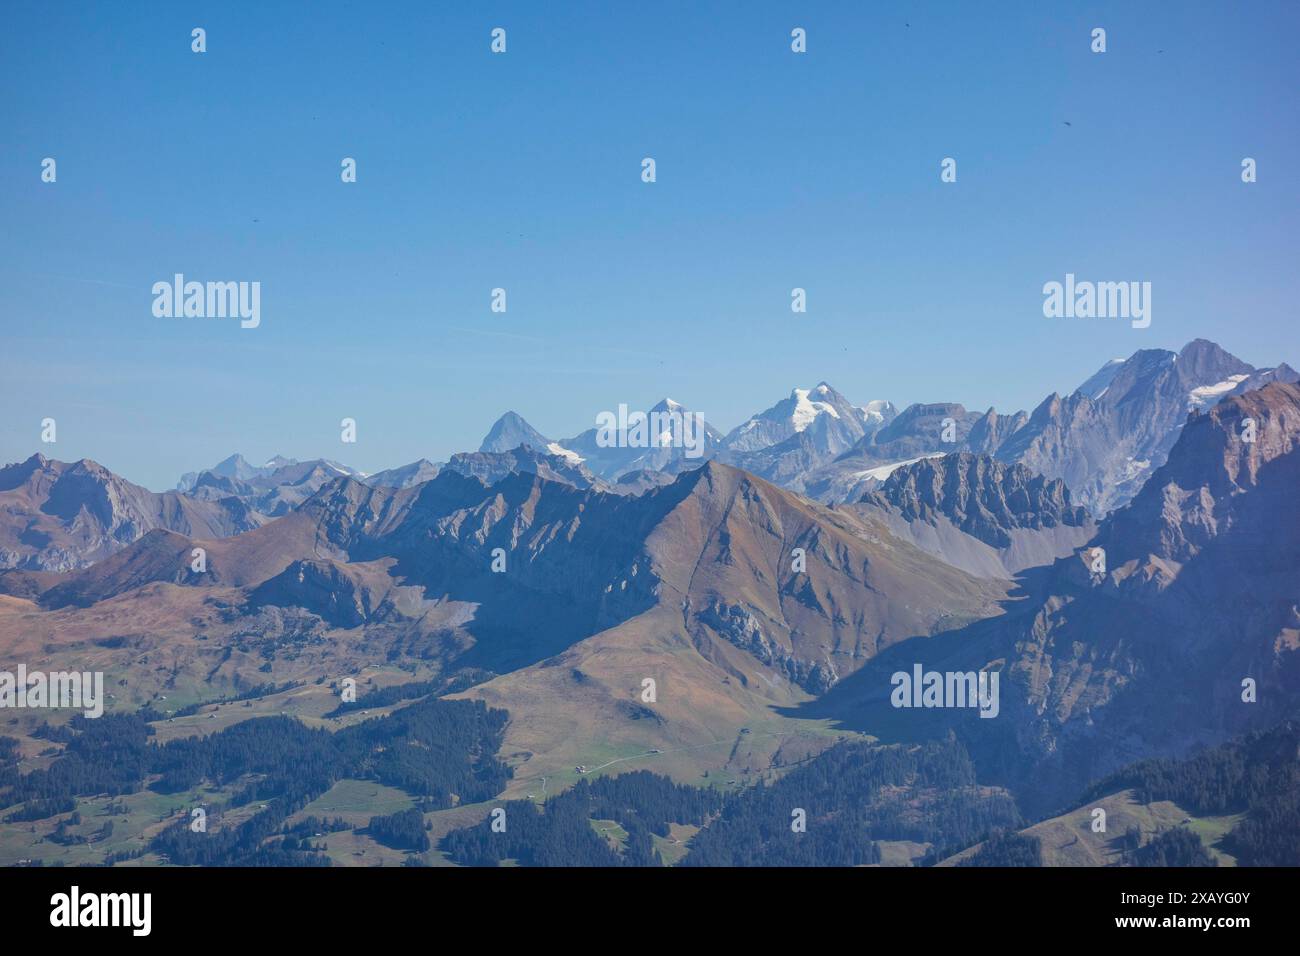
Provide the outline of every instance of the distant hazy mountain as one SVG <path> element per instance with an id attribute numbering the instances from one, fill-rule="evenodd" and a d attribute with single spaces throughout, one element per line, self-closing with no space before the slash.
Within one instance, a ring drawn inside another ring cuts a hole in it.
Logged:
<path id="1" fill-rule="evenodd" d="M 832 461 L 782 470 L 756 468 L 784 485 L 827 502 L 853 501 L 877 486 L 894 468 L 929 457 L 962 452 L 992 455 L 1002 462 L 1023 464 L 1033 473 L 1064 480 L 1078 502 L 1099 515 L 1127 502 L 1168 455 L 1189 412 L 1203 410 L 1228 397 L 1274 381 L 1295 382 L 1300 376 L 1287 365 L 1257 370 L 1209 341 L 1195 340 L 1178 353 L 1161 350 L 1140 350 L 1127 359 L 1108 362 L 1069 396 L 1050 395 L 1031 413 L 971 412 L 958 403 L 914 404 Z"/>
<path id="2" fill-rule="evenodd" d="M 189 484 L 184 494 L 201 500 L 218 501 L 228 498 L 237 499 L 252 510 L 269 517 L 278 517 L 298 506 L 326 483 L 342 476 L 365 479 L 364 473 L 330 460 L 316 459 L 301 462 L 277 456 L 261 467 L 251 469 L 240 456 L 235 455 L 213 468 L 183 478 L 181 484 Z"/>
<path id="3" fill-rule="evenodd" d="M 974 412 L 957 403 L 913 404 L 895 415 L 882 427 L 866 435 L 850 449 L 832 460 L 793 478 L 789 486 L 818 499 L 829 502 L 854 501 L 883 482 L 895 469 L 929 458 L 967 451 L 979 454 L 989 454 L 1027 421 L 1026 414 L 1000 415 L 991 408 L 983 413 Z"/>
<path id="4" fill-rule="evenodd" d="M 410 487 L 436 477 L 443 466 L 423 458 L 407 465 L 378 472 L 365 478 L 364 483 L 375 486 L 398 488 Z"/>
<path id="5" fill-rule="evenodd" d="M 722 442 L 722 448 L 732 452 L 751 452 L 777 445 L 796 434 L 809 433 L 815 436 L 817 445 L 825 454 L 836 455 L 853 446 L 869 431 L 873 431 L 893 418 L 894 408 L 887 402 L 873 402 L 864 407 L 856 407 L 823 381 L 812 389 L 794 388 L 789 397 L 770 408 L 752 417 L 731 431 Z"/>
<path id="6" fill-rule="evenodd" d="M 0 467 L 0 568 L 18 568 L 36 571 L 64 571 L 84 567 L 123 549 L 153 529 L 166 529 L 205 538 L 224 537 L 257 527 L 266 520 L 237 499 L 198 500 L 174 491 L 155 493 L 126 481 L 90 459 L 67 464 L 38 454 L 21 463 Z"/>
<path id="7" fill-rule="evenodd" d="M 1210 407 L 1259 372 L 1209 341 L 1195 340 L 1176 353 L 1163 350 L 1141 350 L 1117 366 L 1109 366 L 1088 381 L 1094 384 L 1065 397 L 1051 395 L 1030 414 L 1028 422 L 993 452 L 1000 460 L 1020 462 L 1038 474 L 1062 478 L 1085 506 L 1099 515 L 1129 500 L 1165 460 L 1189 412 Z"/>
<path id="8" fill-rule="evenodd" d="M 511 410 L 501 416 L 493 425 L 479 447 L 478 451 L 486 453 L 508 452 L 522 445 L 526 445 L 543 452 L 548 451 L 553 443 L 530 425 L 527 421 Z"/>
<path id="9" fill-rule="evenodd" d="M 297 460 L 275 455 L 262 466 L 251 466 L 242 455 L 235 453 L 212 467 L 199 472 L 190 472 L 183 475 L 177 484 L 177 490 L 190 491 L 204 473 L 215 477 L 230 478 L 242 481 L 251 481 L 258 478 L 270 476 L 280 469 L 298 464 Z M 352 470 L 342 466 L 337 466 L 341 473 L 355 474 Z"/>
<path id="10" fill-rule="evenodd" d="M 651 438 L 651 447 L 602 447 L 593 428 L 569 440 L 551 441 L 511 411 L 495 423 L 480 450 L 502 452 L 525 445 L 569 458 L 611 484 L 629 472 L 676 474 L 714 458 L 826 503 L 854 502 L 880 485 L 894 469 L 929 458 L 965 452 L 1026 466 L 1031 472 L 1065 481 L 1077 502 L 1100 515 L 1128 501 L 1169 452 L 1188 413 L 1275 381 L 1296 382 L 1300 375 L 1285 364 L 1258 370 L 1206 340 L 1195 340 L 1178 353 L 1142 349 L 1127 359 L 1112 359 L 1067 396 L 1051 395 L 1031 412 L 974 411 L 954 402 L 916 403 L 899 412 L 886 400 L 856 405 L 826 383 L 792 390 L 788 397 L 750 417 L 724 436 L 709 426 L 699 457 L 686 457 L 670 432 Z M 665 398 L 651 412 L 687 412 L 683 405 Z"/>
<path id="11" fill-rule="evenodd" d="M 656 434 L 646 434 L 644 443 L 640 443 L 635 427 L 607 434 L 594 427 L 570 439 L 561 441 L 557 452 L 567 452 L 598 476 L 613 482 L 628 472 L 648 469 L 673 474 L 697 468 L 715 455 L 722 441 L 722 434 L 706 422 L 700 430 L 696 424 L 686 425 L 686 417 L 696 414 L 685 406 L 669 398 L 665 398 L 645 412 L 652 423 L 656 415 L 667 425 Z M 695 444 L 698 454 L 687 447 L 687 439 Z M 629 409 L 629 415 L 642 410 Z M 612 438 L 612 443 L 601 443 Z"/>
<path id="12" fill-rule="evenodd" d="M 895 417 L 895 409 L 887 401 L 874 401 L 865 406 L 855 406 L 824 382 L 811 389 L 795 388 L 789 397 L 738 426 L 723 441 L 719 459 L 787 487 L 802 490 L 806 477 L 827 464 L 888 424 Z"/>

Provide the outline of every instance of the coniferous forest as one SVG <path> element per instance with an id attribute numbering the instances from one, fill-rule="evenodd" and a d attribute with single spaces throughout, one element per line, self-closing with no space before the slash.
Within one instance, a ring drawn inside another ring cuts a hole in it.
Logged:
<path id="1" fill-rule="evenodd" d="M 424 812 L 492 800 L 503 791 L 512 773 L 497 755 L 509 715 L 478 702 L 429 698 L 331 733 L 288 717 L 253 718 L 214 734 L 156 743 L 151 723 L 161 717 L 150 709 L 42 727 L 37 734 L 64 747 L 48 768 L 20 773 L 16 740 L 0 737 L 0 820 L 25 824 L 75 812 L 79 797 L 132 794 L 146 787 L 156 793 L 183 793 L 202 785 L 233 789 L 227 804 L 213 807 L 212 831 L 195 833 L 182 818 L 151 839 L 146 849 L 181 865 L 329 865 L 311 835 L 346 827 L 341 821 L 285 825 L 290 817 L 342 779 L 372 780 L 416 798 L 418 808 L 372 816 L 365 832 L 382 845 L 416 854 L 431 850 Z M 528 800 L 501 801 L 505 827 L 494 831 L 493 819 L 448 833 L 437 846 L 452 862 L 476 866 L 660 866 L 666 863 L 654 838 L 668 839 L 672 823 L 696 829 L 678 853 L 684 866 L 848 866 L 881 863 L 881 845 L 896 841 L 930 845 L 923 866 L 982 842 L 964 866 L 1042 866 L 1038 839 L 1015 831 L 1026 824 L 1008 792 L 978 784 L 975 765 L 959 741 L 951 740 L 889 747 L 843 741 L 779 776 L 735 793 L 680 784 L 646 770 L 584 780 L 538 804 Z M 1292 722 L 1179 760 L 1145 760 L 1095 783 L 1082 802 L 1131 788 L 1142 803 L 1167 800 L 1204 815 L 1242 814 L 1220 846 L 1244 865 L 1296 865 L 1300 860 L 1300 729 Z M 1178 827 L 1142 845 L 1140 833 L 1125 841 L 1124 863 L 1145 866 L 1209 866 L 1215 861 L 1193 832 Z M 80 841 L 64 819 L 49 838 L 55 844 Z M 224 815 L 256 803 L 259 811 L 225 827 Z"/>

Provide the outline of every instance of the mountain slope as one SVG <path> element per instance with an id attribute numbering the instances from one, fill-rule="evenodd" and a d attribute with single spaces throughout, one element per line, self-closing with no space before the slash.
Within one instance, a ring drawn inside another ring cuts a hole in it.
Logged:
<path id="1" fill-rule="evenodd" d="M 474 694 L 513 700 L 513 747 L 558 771 L 583 747 L 679 745 L 692 747 L 735 736 L 743 725 L 772 725 L 805 735 L 809 729 L 778 717 L 769 708 L 825 691 L 887 646 L 996 612 L 1006 587 L 971 577 L 890 536 L 881 523 L 868 516 L 826 509 L 734 468 L 713 462 L 635 497 L 580 488 L 515 471 L 491 485 L 446 469 L 431 481 L 405 489 L 371 487 L 346 477 L 329 482 L 295 511 L 235 538 L 205 540 L 158 531 L 88 569 L 65 576 L 13 610 L 52 648 L 89 629 L 135 661 L 154 645 L 136 622 L 149 619 L 147 634 L 202 633 L 201 643 L 168 638 L 170 669 L 187 675 L 221 648 L 262 648 L 262 658 L 233 656 L 213 672 L 248 680 L 248 673 L 334 674 L 357 654 L 415 656 L 439 674 L 500 674 Z M 765 736 L 753 756 L 758 766 L 786 743 Z M 646 676 L 660 681 L 655 707 L 639 697 Z M 206 550 L 206 570 L 196 573 L 189 562 L 195 546 Z M 708 765 L 718 754 L 701 751 L 681 766 Z M 0 633 L 15 625 L 0 606 Z"/>
<path id="2" fill-rule="evenodd" d="M 92 460 L 64 463 L 37 454 L 24 462 L 0 468 L 0 568 L 59 571 L 85 567 L 119 551 L 156 528 L 203 537 L 223 537 L 257 527 L 266 520 L 237 499 L 227 496 L 201 501 L 174 491 L 155 493 L 126 481 Z"/>
<path id="3" fill-rule="evenodd" d="M 1128 761 L 1159 754 L 1175 754 L 1255 728 L 1270 727 L 1287 714 L 1300 692 L 1300 501 L 1295 494 L 1300 478 L 1300 387 L 1275 382 L 1258 391 L 1230 398 L 1187 421 L 1166 465 L 1156 471 L 1136 499 L 1100 525 L 1096 539 L 1080 552 L 1028 577 L 1013 612 L 883 656 L 805 712 L 809 716 L 838 716 L 851 726 L 904 737 L 954 731 L 967 738 L 978 761 L 1013 780 L 1030 799 L 1047 804 Z M 936 671 L 998 670 L 1001 675 L 1001 710 L 997 719 L 981 720 L 970 711 L 895 709 L 889 706 L 890 674 L 919 662 Z M 1256 421 L 1258 441 L 1241 441 L 1246 418 Z M 1255 700 L 1243 700 L 1245 680 L 1254 681 Z M 1104 571 L 1098 561 L 1094 547 L 1104 548 Z"/>
<path id="4" fill-rule="evenodd" d="M 994 452 L 1000 460 L 1022 463 L 1038 474 L 1062 478 L 1085 506 L 1098 516 L 1129 500 L 1165 459 L 1177 439 L 1188 412 L 1213 405 L 1257 371 L 1211 342 L 1195 340 L 1176 353 L 1160 350 L 1141 350 L 1111 371 L 1108 382 L 1093 396 L 1081 389 L 1066 397 L 1051 395 L 1031 413 L 1028 423 Z"/>
<path id="5" fill-rule="evenodd" d="M 864 496 L 860 506 L 881 515 L 892 533 L 953 565 L 982 576 L 1003 576 L 1044 564 L 1074 552 L 1095 534 L 1095 526 L 1085 509 L 1073 506 L 1065 483 L 1032 474 L 1025 466 L 1004 464 L 988 457 L 962 453 L 939 458 L 928 458 L 895 469 L 877 490 Z"/>

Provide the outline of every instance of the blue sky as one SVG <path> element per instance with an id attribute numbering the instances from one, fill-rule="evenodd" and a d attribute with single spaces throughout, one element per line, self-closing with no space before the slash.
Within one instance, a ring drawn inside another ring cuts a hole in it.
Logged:
<path id="1" fill-rule="evenodd" d="M 1293 3 L 882 3 L 866 3 L 126 4 L 6 3 L 0 14 L 0 460 L 89 457 L 156 490 L 231 453 L 336 458 L 368 471 L 474 449 L 497 415 L 514 408 L 552 438 L 588 429 L 598 411 L 675 397 L 726 430 L 790 392 L 825 379 L 854 401 L 961 401 L 970 407 L 1031 408 L 1051 391 L 1069 391 L 1109 358 L 1207 336 L 1257 366 L 1300 361 L 1298 120 L 1300 6 Z M 191 279 L 261 281 L 262 326 L 245 331 L 234 321 L 154 318 L 151 285 L 178 272 Z M 1070 272 L 1087 279 L 1151 281 L 1153 324 L 1144 330 L 1120 320 L 1043 318 L 1041 286 Z M 790 289 L 807 288 L 808 313 L 790 313 Z M 39 443 L 43 417 L 58 420 L 58 444 Z M 358 420 L 358 443 L 339 442 L 341 418 Z M 491 55 L 489 32 L 505 27 L 509 52 Z M 808 54 L 790 52 L 792 27 L 808 30 Z M 340 182 L 342 157 L 357 158 L 358 183 Z M 1107 28 L 1108 52 L 1090 53 L 1092 27 Z M 1242 157 L 1258 160 L 1259 182 L 1240 182 Z M 508 312 L 489 311 L 491 288 L 507 288 Z M 939 162 L 957 158 L 958 182 L 940 183 Z M 207 29 L 208 52 L 190 52 L 192 27 Z M 41 183 L 40 161 L 57 159 L 58 182 Z M 644 156 L 656 158 L 658 182 L 640 182 Z"/>

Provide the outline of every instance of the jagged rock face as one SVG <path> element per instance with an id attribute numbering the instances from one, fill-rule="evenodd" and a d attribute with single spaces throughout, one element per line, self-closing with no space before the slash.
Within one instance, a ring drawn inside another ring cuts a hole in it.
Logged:
<path id="1" fill-rule="evenodd" d="M 1204 413 L 1193 413 L 1169 457 L 1130 505 L 1108 522 L 1096 543 L 1106 549 L 1110 565 L 1151 557 L 1184 564 L 1244 517 L 1237 499 L 1259 488 L 1262 471 L 1277 471 L 1296 448 L 1300 429 L 1300 386 L 1279 383 L 1228 400 Z M 1287 539 L 1286 530 L 1268 521 L 1258 529 L 1260 544 Z M 1247 422 L 1254 422 L 1253 441 L 1246 441 Z M 1273 503 L 1280 518 L 1286 502 Z M 1259 508 L 1258 499 L 1252 496 L 1252 508 Z"/>
<path id="2" fill-rule="evenodd" d="M 91 460 L 65 463 L 35 455 L 24 462 L 0 469 L 0 568 L 64 571 L 85 567 L 119 551 L 157 528 L 205 538 L 224 537 L 257 527 L 265 521 L 236 500 L 199 501 L 176 492 L 155 493 L 122 479 Z"/>
<path id="3" fill-rule="evenodd" d="M 904 466 L 924 457 L 939 457 L 964 451 L 980 454 L 991 453 L 1028 420 L 1024 412 L 1001 416 L 991 408 L 984 413 L 971 412 L 955 402 L 911 405 L 877 431 L 866 435 L 853 447 L 829 463 L 810 462 L 808 469 L 787 477 L 778 474 L 773 478 L 794 489 L 827 503 L 858 501 L 865 494 L 879 487 L 895 467 Z"/>
<path id="4" fill-rule="evenodd" d="M 1006 614 L 888 654 L 833 690 L 824 704 L 827 714 L 854 714 L 849 722 L 876 729 L 899 717 L 887 707 L 888 675 L 905 658 L 945 672 L 995 668 L 1001 672 L 1001 714 L 996 720 L 959 721 L 950 714 L 910 714 L 905 732 L 943 732 L 949 727 L 968 739 L 979 759 L 1017 779 L 1046 803 L 1102 774 L 1141 757 L 1177 753 L 1276 723 L 1300 695 L 1300 455 L 1300 386 L 1277 383 L 1226 401 L 1188 421 L 1165 464 L 1133 501 L 1106 520 L 1080 556 L 1064 558 L 1026 582 L 1027 602 Z M 1245 418 L 1256 421 L 1257 442 L 1241 441 Z M 1243 681 L 1248 677 L 1258 689 L 1255 703 L 1243 701 Z M 1091 561 L 1097 547 L 1105 557 L 1102 571 Z"/>
<path id="5" fill-rule="evenodd" d="M 1062 481 L 1034 474 L 1022 465 L 1006 465 L 988 457 L 963 453 L 939 458 L 926 459 L 893 472 L 878 491 L 869 493 L 862 501 L 890 506 L 908 521 L 927 520 L 943 514 L 961 530 L 995 548 L 1010 547 L 1014 529 L 1041 529 L 1061 526 L 1082 527 L 1090 523 L 1086 508 L 1072 506 L 1068 489 Z"/>
<path id="6" fill-rule="evenodd" d="M 1189 411 L 1222 397 L 1257 370 L 1212 343 L 1196 339 L 1177 354 L 1162 350 L 1142 350 L 1120 365 L 1094 398 L 1081 390 L 1063 398 L 1053 394 L 1034 410 L 1027 424 L 994 452 L 1000 460 L 1020 462 L 1039 474 L 1062 478 L 1087 508 L 1098 516 L 1130 500 L 1163 462 L 1173 446 Z"/>
<path id="7" fill-rule="evenodd" d="M 823 693 L 831 688 L 839 679 L 832 662 L 801 660 L 780 643 L 771 639 L 764 633 L 761 622 L 750 612 L 740 605 L 714 602 L 700 614 L 699 620 L 732 644 L 755 657 L 759 662 L 780 672 L 792 683 L 815 695 Z"/>
<path id="8" fill-rule="evenodd" d="M 579 462 L 563 456 L 548 454 L 531 446 L 524 445 L 500 453 L 461 453 L 453 456 L 443 468 L 465 476 L 477 478 L 487 485 L 492 485 L 514 473 L 534 474 L 547 480 L 561 482 L 580 489 L 595 488 L 604 491 L 612 490 L 610 486 Z"/>
<path id="9" fill-rule="evenodd" d="M 1069 492 L 1062 481 L 1034 475 L 1022 466 L 1007 465 L 987 456 L 964 453 L 915 461 L 896 468 L 875 491 L 868 492 L 854 508 L 878 517 L 893 535 L 911 543 L 944 562 L 980 577 L 1007 578 L 1074 553 L 1095 535 L 1095 525 L 1085 509 L 1071 505 Z"/>
<path id="10" fill-rule="evenodd" d="M 778 443 L 747 452 L 725 451 L 718 456 L 720 460 L 785 487 L 797 489 L 801 484 L 805 476 L 821 467 L 833 456 L 828 452 L 815 431 L 811 428 L 795 434 Z"/>
<path id="11" fill-rule="evenodd" d="M 1225 397 L 1261 387 L 1270 382 L 1295 382 L 1300 376 L 1287 365 L 1258 370 L 1206 340 L 1193 340 L 1179 354 L 1163 350 L 1140 350 L 1127 359 L 1113 359 L 1069 396 L 1051 395 L 1030 413 L 999 414 L 991 408 L 981 415 L 954 403 L 913 405 L 829 463 L 796 448 L 773 464 L 773 449 L 764 449 L 766 456 L 733 462 L 800 492 L 829 503 L 855 501 L 879 486 L 889 469 L 924 457 L 966 452 L 991 455 L 1004 462 L 1023 464 L 1035 473 L 1064 480 L 1078 502 L 1098 517 L 1129 501 L 1167 457 L 1189 412 L 1207 409 Z M 952 425 L 945 433 L 944 420 L 951 419 Z"/>

